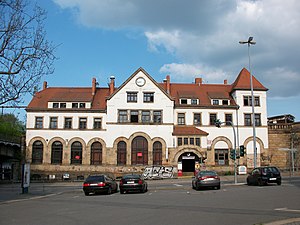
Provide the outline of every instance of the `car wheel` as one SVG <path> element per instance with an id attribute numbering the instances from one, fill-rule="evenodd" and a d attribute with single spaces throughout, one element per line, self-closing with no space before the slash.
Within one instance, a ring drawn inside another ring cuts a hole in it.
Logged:
<path id="1" fill-rule="evenodd" d="M 277 181 L 277 185 L 281 185 L 281 180 L 279 181 Z"/>
<path id="2" fill-rule="evenodd" d="M 192 189 L 196 189 L 194 183 L 192 181 Z"/>
<path id="3" fill-rule="evenodd" d="M 221 185 L 219 185 L 215 188 L 217 188 L 218 191 L 221 187 Z"/>
<path id="4" fill-rule="evenodd" d="M 89 196 L 89 192 L 84 192 L 85 196 Z"/>
<path id="5" fill-rule="evenodd" d="M 107 191 L 108 196 L 109 195 L 112 194 L 112 190 L 110 186 Z"/>
<path id="6" fill-rule="evenodd" d="M 123 189 L 122 191 L 120 188 L 120 193 L 123 194 L 125 193 Z"/>

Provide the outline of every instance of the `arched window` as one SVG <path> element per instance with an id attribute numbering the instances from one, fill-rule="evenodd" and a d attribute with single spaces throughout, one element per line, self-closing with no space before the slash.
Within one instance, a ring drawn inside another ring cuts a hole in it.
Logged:
<path id="1" fill-rule="evenodd" d="M 126 165 L 126 150 L 127 146 L 125 142 L 124 141 L 120 141 L 117 145 L 117 165 Z"/>
<path id="2" fill-rule="evenodd" d="M 32 150 L 32 164 L 42 164 L 43 162 L 43 143 L 40 141 L 36 141 L 33 143 Z"/>
<path id="3" fill-rule="evenodd" d="M 154 141 L 153 148 L 153 165 L 162 165 L 162 146 L 161 142 L 157 141 L 155 143 Z"/>
<path id="4" fill-rule="evenodd" d="M 90 164 L 93 165 L 98 165 L 102 164 L 102 144 L 99 142 L 94 142 L 91 146 L 91 159 Z"/>
<path id="5" fill-rule="evenodd" d="M 148 165 L 148 144 L 147 139 L 141 136 L 137 136 L 139 137 L 134 138 L 132 142 L 131 157 L 131 164 L 134 165 Z"/>
<path id="6" fill-rule="evenodd" d="M 62 163 L 63 147 L 62 143 L 60 141 L 57 141 L 53 142 L 53 143 L 51 147 L 51 164 L 60 164 Z"/>
<path id="7" fill-rule="evenodd" d="M 82 144 L 80 142 L 76 141 L 77 142 L 72 143 L 71 148 L 71 164 L 82 164 Z"/>

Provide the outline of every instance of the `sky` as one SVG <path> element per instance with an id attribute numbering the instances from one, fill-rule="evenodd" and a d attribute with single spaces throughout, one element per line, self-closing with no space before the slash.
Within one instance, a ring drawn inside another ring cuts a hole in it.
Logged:
<path id="1" fill-rule="evenodd" d="M 296 121 L 300 121 L 300 1 L 295 0 L 179 0 L 44 0 L 36 3 L 48 12 L 45 27 L 47 37 L 56 47 L 55 54 L 58 58 L 55 63 L 55 72 L 43 78 L 40 85 L 42 89 L 42 81 L 47 81 L 49 87 L 90 87 L 94 76 L 101 87 L 107 87 L 111 75 L 115 76 L 117 87 L 121 84 L 141 66 L 158 82 L 162 82 L 166 75 L 170 75 L 171 82 L 192 83 L 196 77 L 202 77 L 204 83 L 222 83 L 226 78 L 229 84 L 233 83 L 243 67 L 247 68 L 263 85 L 269 89 L 267 93 L 268 117 L 284 114 L 293 114 Z M 257 43 L 249 47 L 250 65 L 248 54 L 248 46 L 239 44 L 239 41 L 247 41 L 251 35 Z M 25 105 L 32 99 L 28 98 Z"/>

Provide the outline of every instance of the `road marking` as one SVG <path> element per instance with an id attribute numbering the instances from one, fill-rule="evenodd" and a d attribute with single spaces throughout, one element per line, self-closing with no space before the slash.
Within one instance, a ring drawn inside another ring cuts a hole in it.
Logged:
<path id="1" fill-rule="evenodd" d="M 294 209 L 289 209 L 285 207 L 286 208 L 277 208 L 273 210 L 280 211 L 284 211 L 291 212 L 295 212 L 300 213 L 300 210 Z"/>
<path id="2" fill-rule="evenodd" d="M 172 184 L 175 186 L 180 187 L 184 185 L 178 184 Z"/>

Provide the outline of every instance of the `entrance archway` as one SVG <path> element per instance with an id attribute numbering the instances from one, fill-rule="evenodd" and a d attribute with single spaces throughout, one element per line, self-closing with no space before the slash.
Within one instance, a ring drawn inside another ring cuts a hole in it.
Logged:
<path id="1" fill-rule="evenodd" d="M 197 168 L 198 165 L 202 163 L 202 157 L 200 157 L 194 153 L 192 152 L 184 152 L 186 153 L 182 153 L 178 159 L 178 164 L 180 168 L 181 166 L 182 173 L 188 173 L 192 172 L 194 173 Z"/>

